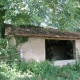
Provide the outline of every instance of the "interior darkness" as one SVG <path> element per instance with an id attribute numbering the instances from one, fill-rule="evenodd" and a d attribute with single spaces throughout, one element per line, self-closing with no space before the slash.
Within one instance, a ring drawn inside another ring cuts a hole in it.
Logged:
<path id="1" fill-rule="evenodd" d="M 52 40 L 46 39 L 45 41 L 46 55 L 46 59 L 49 60 L 64 60 L 73 59 L 73 50 L 72 41 L 70 40 Z"/>

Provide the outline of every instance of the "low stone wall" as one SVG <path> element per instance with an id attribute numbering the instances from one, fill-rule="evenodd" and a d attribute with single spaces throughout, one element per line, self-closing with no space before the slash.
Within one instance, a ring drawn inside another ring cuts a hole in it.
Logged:
<path id="1" fill-rule="evenodd" d="M 64 65 L 71 64 L 75 64 L 76 60 L 57 60 L 59 61 L 55 61 L 54 64 L 55 66 L 59 66 L 62 67 Z"/>

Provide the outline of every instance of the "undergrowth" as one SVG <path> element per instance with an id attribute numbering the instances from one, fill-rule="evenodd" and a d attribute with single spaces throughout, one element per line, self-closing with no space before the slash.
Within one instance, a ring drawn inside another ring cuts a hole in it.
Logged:
<path id="1" fill-rule="evenodd" d="M 15 47 L 12 47 L 7 44 L 9 43 L 5 41 L 7 40 L 2 40 L 2 43 L 0 40 L 0 57 L 2 56 L 6 56 L 6 58 L 5 58 L 6 60 L 0 60 L 0 80 L 80 80 L 80 62 L 77 62 L 73 65 L 68 64 L 68 65 L 62 67 L 58 67 L 57 65 L 57 67 L 53 65 L 51 65 L 49 61 L 37 62 L 36 62 L 32 60 L 31 61 L 26 63 L 25 60 L 21 61 L 20 60 L 19 55 L 15 56 L 17 55 L 14 55 L 18 53 Z M 7 45 L 4 45 L 5 44 Z M 9 61 L 10 60 L 12 61 Z"/>
<path id="2" fill-rule="evenodd" d="M 50 65 L 48 61 L 40 62 L 31 61 L 27 63 L 23 60 L 23 61 L 16 63 L 15 62 L 11 63 L 11 65 L 4 63 L 6 62 L 1 62 L 0 67 L 0 80 L 20 80 L 18 79 L 23 80 L 79 80 L 80 78 L 80 62 L 76 62 L 76 64 L 74 65 L 69 65 L 69 64 L 65 66 L 61 67 L 58 67 Z"/>

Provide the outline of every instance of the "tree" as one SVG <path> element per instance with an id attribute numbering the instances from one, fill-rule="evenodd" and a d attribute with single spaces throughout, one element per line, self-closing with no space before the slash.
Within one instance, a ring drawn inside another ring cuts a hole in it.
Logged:
<path id="1" fill-rule="evenodd" d="M 4 25 L 5 27 L 3 16 L 5 16 L 5 10 L 1 9 L 4 7 L 0 4 L 0 38 L 5 36 L 3 35 L 4 31 Z"/>
<path id="2" fill-rule="evenodd" d="M 30 25 L 41 26 L 54 27 L 60 29 L 71 30 L 69 31 L 74 30 L 75 30 L 80 27 L 80 1 L 78 0 L 1 0 L 2 3 L 1 4 L 3 5 L 3 9 L 6 10 L 5 13 L 4 20 L 5 18 L 5 23 L 12 24 L 17 26 L 22 25 Z M 44 24 L 46 25 L 43 25 Z"/>

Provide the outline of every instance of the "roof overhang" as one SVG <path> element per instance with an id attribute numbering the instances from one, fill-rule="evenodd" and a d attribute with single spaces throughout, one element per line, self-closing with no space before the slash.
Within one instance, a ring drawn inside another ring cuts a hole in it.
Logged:
<path id="1" fill-rule="evenodd" d="M 64 40 L 79 40 L 80 38 L 80 34 L 76 32 L 72 32 L 62 31 L 62 32 L 58 30 L 52 28 L 48 28 L 36 27 L 31 27 L 21 28 L 17 28 L 13 26 L 8 26 L 5 30 L 5 36 L 10 35 L 8 34 L 13 35 L 19 37 L 38 37 L 47 39 L 51 39 Z"/>

